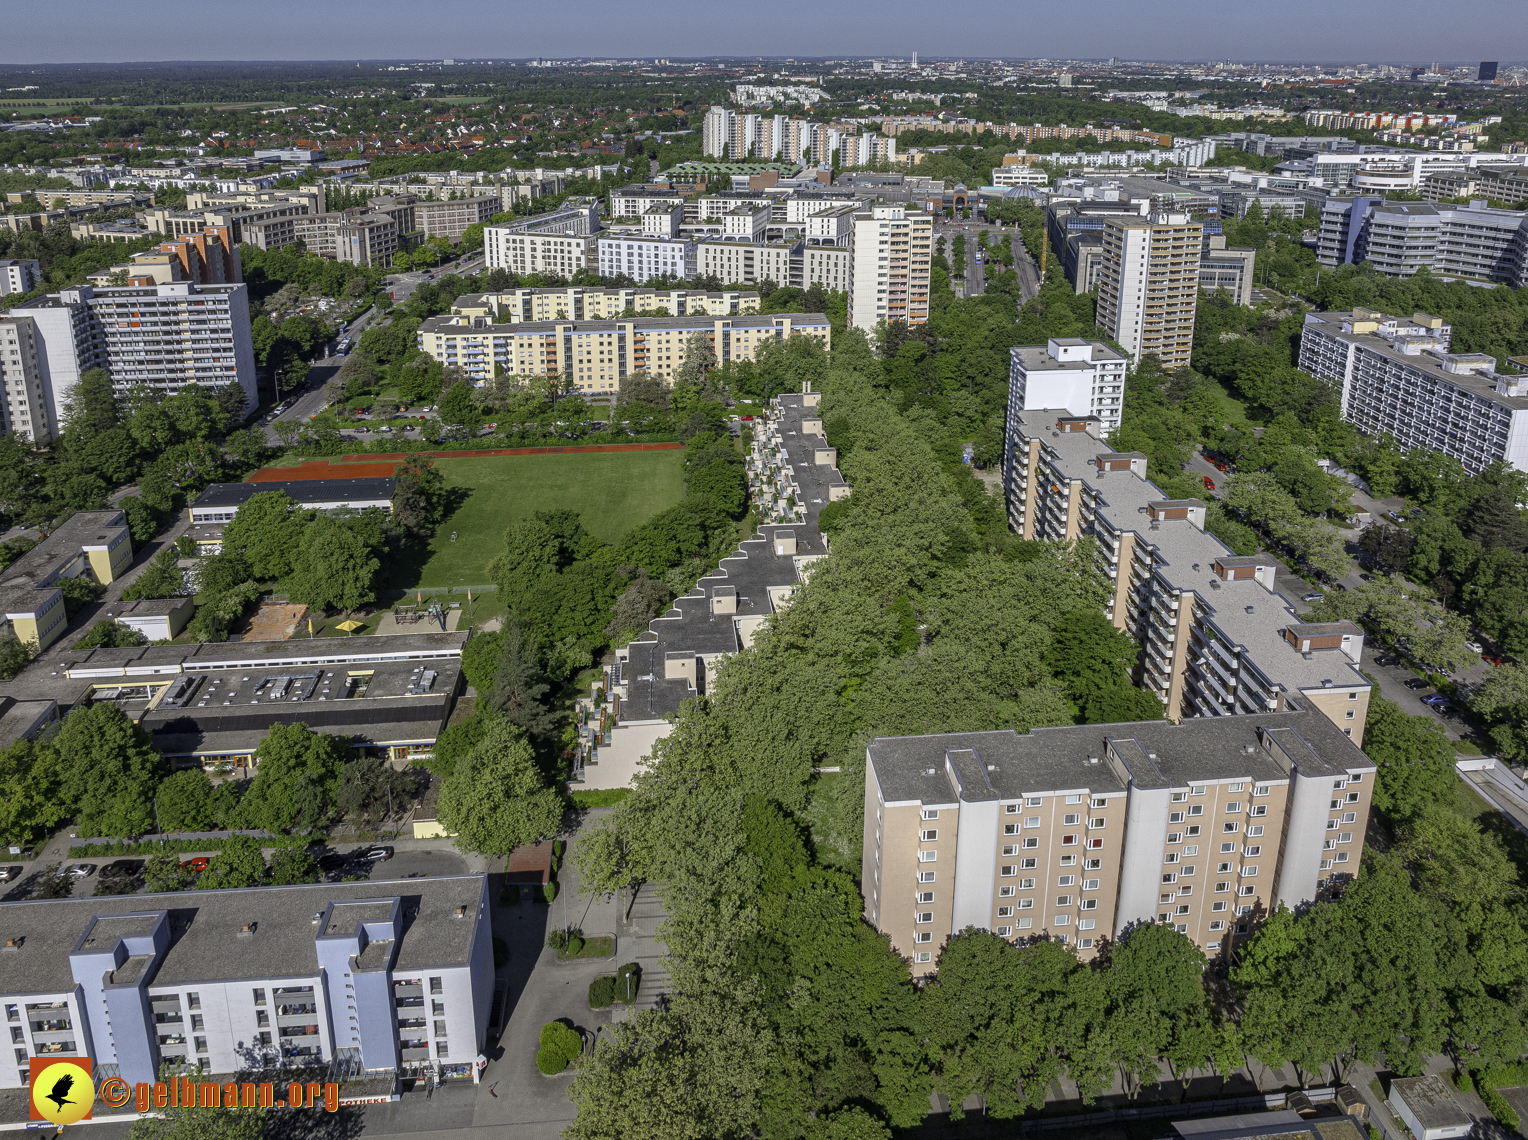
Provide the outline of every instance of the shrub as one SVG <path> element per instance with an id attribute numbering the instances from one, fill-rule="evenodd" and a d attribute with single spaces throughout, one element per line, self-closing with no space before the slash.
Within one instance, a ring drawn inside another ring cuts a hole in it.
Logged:
<path id="1" fill-rule="evenodd" d="M 1469 1093 L 1475 1091 L 1474 1083 L 1468 1070 L 1454 1074 L 1453 1080 L 1457 1088 L 1461 1091 Z"/>
<path id="2" fill-rule="evenodd" d="M 1521 1122 L 1520 1116 L 1496 1089 L 1501 1084 L 1513 1085 L 1521 1081 L 1528 1066 L 1519 1064 L 1508 1066 L 1493 1066 L 1477 1073 L 1475 1081 L 1480 1097 L 1500 1124 L 1509 1132 L 1517 1131 Z"/>
<path id="3" fill-rule="evenodd" d="M 640 985 L 640 966 L 636 963 L 630 963 L 622 966 L 618 971 L 615 980 L 615 999 L 625 1004 L 629 1004 L 635 1001 Z"/>
<path id="4" fill-rule="evenodd" d="M 540 1035 L 539 1047 L 536 1056 L 537 1067 L 543 1074 L 554 1075 L 563 1071 L 582 1054 L 583 1044 L 581 1035 L 575 1030 L 562 1022 L 554 1021 L 544 1025 Z"/>
<path id="5" fill-rule="evenodd" d="M 555 900 L 559 886 L 555 880 L 544 885 L 537 885 L 534 901 L 539 904 L 549 904 Z"/>
<path id="6" fill-rule="evenodd" d="M 588 1002 L 591 1009 L 601 1009 L 609 1007 L 615 1002 L 617 989 L 616 978 L 609 975 L 603 975 L 596 978 L 590 983 L 588 991 Z"/>
<path id="7" fill-rule="evenodd" d="M 574 806 L 580 808 L 590 808 L 612 806 L 625 800 L 630 793 L 629 788 L 582 791 L 575 791 L 571 793 L 571 799 Z"/>
<path id="8" fill-rule="evenodd" d="M 576 956 L 583 947 L 585 941 L 582 930 L 576 927 L 567 930 L 557 929 L 549 933 L 547 939 L 547 946 L 558 951 L 560 955 L 567 957 Z"/>

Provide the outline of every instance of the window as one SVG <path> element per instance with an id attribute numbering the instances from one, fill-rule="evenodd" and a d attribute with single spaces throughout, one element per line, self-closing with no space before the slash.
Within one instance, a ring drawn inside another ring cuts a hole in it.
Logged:
<path id="1" fill-rule="evenodd" d="M 1211 910 L 1216 913 L 1223 912 L 1227 909 L 1228 903 L 1223 900 L 1221 901 L 1217 901 L 1212 904 Z"/>
<path id="2" fill-rule="evenodd" d="M 1080 919 L 1078 923 L 1079 930 L 1094 930 L 1096 925 L 1096 920 L 1092 919 Z"/>
<path id="3" fill-rule="evenodd" d="M 997 928 L 995 932 L 999 937 L 1009 937 L 1013 934 L 1013 929 L 1011 925 L 1005 925 Z"/>
<path id="4" fill-rule="evenodd" d="M 1175 914 L 1181 916 L 1186 915 L 1190 913 L 1190 906 L 1186 904 L 1180 905 L 1175 908 Z"/>
<path id="5" fill-rule="evenodd" d="M 1225 810 L 1227 814 L 1235 814 L 1241 812 L 1241 801 L 1228 801 L 1225 806 Z"/>
<path id="6" fill-rule="evenodd" d="M 264 988 L 255 988 L 253 991 L 253 1001 L 256 1006 L 264 1006 L 266 1003 L 266 992 Z M 196 1008 L 194 1005 L 192 1008 Z"/>
<path id="7" fill-rule="evenodd" d="M 1341 832 L 1338 837 L 1338 843 L 1348 843 L 1352 841 L 1353 836 L 1353 832 Z"/>
<path id="8" fill-rule="evenodd" d="M 1169 864 L 1176 864 L 1179 860 L 1179 852 L 1169 852 L 1164 855 L 1164 863 Z"/>
<path id="9" fill-rule="evenodd" d="M 1094 945 L 1094 939 L 1090 938 L 1080 938 L 1077 943 L 1078 949 L 1091 949 Z"/>
<path id="10" fill-rule="evenodd" d="M 1083 800 L 1083 796 L 1076 794 L 1066 796 L 1066 804 L 1080 804 Z"/>
<path id="11" fill-rule="evenodd" d="M 1174 844 L 1181 843 L 1182 839 L 1182 832 L 1170 832 L 1167 836 L 1167 844 Z"/>
<path id="12" fill-rule="evenodd" d="M 1019 899 L 1018 906 L 1020 910 L 1032 909 L 1034 901 L 1032 898 Z"/>
<path id="13" fill-rule="evenodd" d="M 193 1014 L 191 1020 L 191 1029 L 194 1031 L 202 1031 L 205 1029 L 203 1016 L 199 1014 Z"/>
<path id="14" fill-rule="evenodd" d="M 1042 806 L 1042 798 L 1026 798 L 1025 803 L 1025 807 L 1034 807 L 1036 808 Z"/>
<path id="15" fill-rule="evenodd" d="M 1026 817 L 1024 821 L 1024 828 L 1038 828 L 1040 825 L 1040 817 Z"/>
<path id="16" fill-rule="evenodd" d="M 1078 836 L 1074 834 L 1062 835 L 1061 842 L 1061 846 L 1075 846 L 1078 842 Z M 1101 842 L 1101 840 L 1095 840 L 1094 842 Z"/>
<path id="17" fill-rule="evenodd" d="M 1346 863 L 1349 859 L 1349 852 L 1343 851 L 1336 854 L 1334 858 L 1336 863 Z"/>
<path id="18" fill-rule="evenodd" d="M 1101 829 L 1105 827 L 1106 821 L 1105 817 L 1091 817 L 1088 822 L 1089 829 Z"/>
<path id="19" fill-rule="evenodd" d="M 1255 817 L 1262 817 L 1267 815 L 1267 805 L 1255 805 L 1250 807 L 1248 814 Z"/>
<path id="20" fill-rule="evenodd" d="M 432 1001 L 432 1016 L 444 1016 L 445 1010 L 444 1003 L 439 1001 Z"/>
<path id="21" fill-rule="evenodd" d="M 1071 915 L 1062 915 L 1055 915 L 1053 919 L 1053 925 L 1057 927 L 1069 926 L 1071 922 Z"/>
<path id="22" fill-rule="evenodd" d="M 1345 710 L 1345 719 L 1350 720 L 1355 719 L 1355 710 L 1351 709 Z"/>
<path id="23" fill-rule="evenodd" d="M 1244 855 L 1249 858 L 1254 858 L 1260 855 L 1260 845 L 1249 845 L 1244 848 Z"/>
<path id="24" fill-rule="evenodd" d="M 1216 893 L 1224 893 L 1229 892 L 1231 885 L 1229 882 L 1224 881 L 1220 882 L 1217 882 L 1214 889 Z"/>
<path id="25" fill-rule="evenodd" d="M 1170 798 L 1172 803 L 1181 803 L 1186 801 L 1187 797 L 1187 793 L 1183 792 L 1172 792 Z"/>
<path id="26" fill-rule="evenodd" d="M 937 820 L 939 817 L 939 809 L 923 809 L 920 816 L 924 820 Z"/>
<path id="27" fill-rule="evenodd" d="M 1072 887 L 1075 883 L 1075 876 L 1071 875 L 1063 875 L 1058 877 L 1058 886 L 1063 887 Z"/>
<path id="28" fill-rule="evenodd" d="M 1180 869 L 1180 877 L 1190 877 L 1194 875 L 1195 871 L 1195 865 L 1183 865 Z"/>
<path id="29" fill-rule="evenodd" d="M 1022 878 L 1020 884 L 1020 889 L 1030 890 L 1034 889 L 1036 882 L 1035 878 Z"/>
<path id="30" fill-rule="evenodd" d="M 1004 825 L 1003 835 L 1013 835 L 1017 833 L 1018 829 L 1018 825 L 1013 823 L 1009 823 Z"/>
<path id="31" fill-rule="evenodd" d="M 1097 809 L 1099 809 L 1107 807 L 1107 800 L 1103 797 L 1092 797 L 1090 801 L 1090 807 Z"/>
<path id="32" fill-rule="evenodd" d="M 1038 846 L 1038 837 L 1028 837 L 1023 839 L 1022 843 L 1022 847 L 1026 849 L 1036 849 Z"/>
<path id="33" fill-rule="evenodd" d="M 444 1041 L 437 1041 L 436 1045 L 437 1055 L 439 1057 L 448 1057 L 448 1043 Z"/>
<path id="34" fill-rule="evenodd" d="M 1082 890 L 1096 890 L 1100 889 L 1100 879 L 1083 879 L 1082 886 Z"/>
<path id="35" fill-rule="evenodd" d="M 916 898 L 916 902 L 920 904 L 931 904 L 934 900 L 934 892 L 918 892 Z"/>
<path id="36" fill-rule="evenodd" d="M 1172 884 L 1177 881 L 1177 877 L 1176 873 L 1162 873 L 1161 880 L 1162 884 Z"/>
<path id="37" fill-rule="evenodd" d="M 915 912 L 915 923 L 920 924 L 931 924 L 933 921 L 933 912 Z"/>
<path id="38" fill-rule="evenodd" d="M 1083 899 L 1080 903 L 1080 909 L 1085 911 L 1090 910 L 1096 910 L 1098 905 L 1098 899 Z"/>
<path id="39" fill-rule="evenodd" d="M 919 871 L 917 875 L 917 881 L 920 883 L 932 883 L 936 881 L 934 871 Z"/>
<path id="40" fill-rule="evenodd" d="M 1244 884 L 1238 887 L 1237 892 L 1238 896 L 1251 896 L 1255 891 L 1255 887 L 1250 884 Z"/>
<path id="41" fill-rule="evenodd" d="M 931 960 L 931 953 L 926 951 L 915 953 L 914 958 L 916 963 L 929 963 Z"/>
<path id="42" fill-rule="evenodd" d="M 257 1027 L 265 1027 L 270 1025 L 269 1015 L 267 1011 L 262 1009 L 256 1011 L 256 1021 Z"/>
<path id="43" fill-rule="evenodd" d="M 1199 825 L 1192 825 L 1187 827 L 1185 833 L 1187 837 L 1195 837 L 1201 834 L 1201 829 Z"/>
<path id="44" fill-rule="evenodd" d="M 1195 805 L 1190 805 L 1188 812 L 1189 816 L 1192 817 L 1202 816 L 1203 812 L 1203 804 L 1197 804 Z"/>
<path id="45" fill-rule="evenodd" d="M 1358 792 L 1348 792 L 1344 798 L 1346 803 L 1354 803 L 1358 802 L 1360 797 Z"/>
<path id="46" fill-rule="evenodd" d="M 1000 868 L 1000 875 L 1004 877 L 1016 876 L 1018 869 L 1016 865 L 1002 865 Z"/>
<path id="47" fill-rule="evenodd" d="M 1000 898 L 1004 898 L 1013 897 L 1016 888 L 1012 885 L 1004 885 L 999 888 L 998 894 Z"/>
<path id="48" fill-rule="evenodd" d="M 932 931 L 923 931 L 915 933 L 914 940 L 916 944 L 927 944 L 932 942 Z"/>
<path id="49" fill-rule="evenodd" d="M 1339 821 L 1336 819 L 1329 819 L 1325 828 L 1329 831 L 1338 829 L 1340 825 Z"/>
<path id="50" fill-rule="evenodd" d="M 1072 905 L 1072 897 L 1069 895 L 1058 895 L 1056 898 L 1056 906 L 1068 906 Z"/>
<path id="51" fill-rule="evenodd" d="M 1198 854 L 1198 845 L 1189 845 L 1184 848 L 1183 853 L 1184 857 L 1192 857 Z"/>
<path id="52" fill-rule="evenodd" d="M 938 833 L 937 829 L 926 829 L 919 832 L 919 838 L 920 842 L 935 842 L 938 838 Z"/>
<path id="53" fill-rule="evenodd" d="M 1341 790 L 1346 787 L 1347 781 L 1342 778 L 1334 780 L 1333 786 L 1334 790 Z"/>
<path id="54" fill-rule="evenodd" d="M 1227 785 L 1227 791 L 1230 793 L 1240 793 L 1243 789 L 1243 784 L 1240 782 L 1235 782 Z"/>
<path id="55" fill-rule="evenodd" d="M 1185 816 L 1184 812 L 1178 811 L 1169 813 L 1169 824 L 1180 824 L 1184 822 Z"/>
<path id="56" fill-rule="evenodd" d="M 1246 834 L 1250 837 L 1256 838 L 1262 836 L 1264 832 L 1264 825 L 1252 825 L 1247 828 Z"/>
<path id="57" fill-rule="evenodd" d="M 1015 845 L 1005 845 L 1002 849 L 1002 855 L 1005 857 L 1011 857 L 1017 855 L 1019 848 Z"/>
<path id="58" fill-rule="evenodd" d="M 920 850 L 918 854 L 918 862 L 930 862 L 937 861 L 937 850 Z"/>
<path id="59" fill-rule="evenodd" d="M 1084 866 L 1086 870 L 1097 870 L 1101 869 L 1101 859 L 1091 858 L 1086 860 Z"/>
<path id="60" fill-rule="evenodd" d="M 1026 870 L 1035 869 L 1037 865 L 1037 860 L 1034 858 L 1021 859 L 1020 866 L 1021 868 Z"/>
<path id="61" fill-rule="evenodd" d="M 1191 786 L 1191 794 L 1195 796 L 1200 796 L 1205 794 L 1206 790 L 1206 786 Z"/>
<path id="62" fill-rule="evenodd" d="M 1268 785 L 1259 786 L 1255 785 L 1252 789 L 1252 795 L 1255 797 L 1267 796 L 1271 790 Z"/>
<path id="63" fill-rule="evenodd" d="M 1088 839 L 1087 844 L 1088 849 L 1093 850 L 1103 849 L 1104 841 L 1102 837 L 1096 837 Z"/>
<path id="64" fill-rule="evenodd" d="M 1014 907 L 1010 905 L 997 908 L 997 916 L 1000 918 L 1009 918 L 1013 916 L 1014 912 Z"/>
<path id="65" fill-rule="evenodd" d="M 1356 813 L 1349 812 L 1344 814 L 1340 822 L 1350 824 L 1356 822 Z"/>
<path id="66" fill-rule="evenodd" d="M 443 985 L 441 977 L 429 977 L 429 990 L 432 995 L 443 995 Z"/>
<path id="67" fill-rule="evenodd" d="M 1223 833 L 1230 834 L 1238 832 L 1240 825 L 1236 822 L 1227 822 L 1223 824 Z"/>
<path id="68" fill-rule="evenodd" d="M 1363 779 L 1363 774 L 1361 773 L 1351 775 L 1348 779 L 1350 784 L 1360 783 Z"/>

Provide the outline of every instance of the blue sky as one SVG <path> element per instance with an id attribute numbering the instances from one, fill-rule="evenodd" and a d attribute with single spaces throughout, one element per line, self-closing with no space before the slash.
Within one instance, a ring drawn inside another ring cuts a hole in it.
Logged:
<path id="1" fill-rule="evenodd" d="M 917 49 L 924 56 L 1190 58 L 1393 62 L 1474 61 L 1521 47 L 1528 16 L 1526 0 L 1347 0 L 1287 0 L 1273 5 L 1245 0 L 1181 0 L 1152 4 L 1114 0 L 913 3 L 909 0 L 855 0 L 828 4 L 783 0 L 761 5 L 664 0 L 640 4 L 602 0 L 558 4 L 472 0 L 321 0 L 317 3 L 277 0 L 245 5 L 189 0 L 154 0 L 130 5 L 117 0 L 77 0 L 63 8 L 31 3 L 7 8 L 0 63 L 195 59 L 370 59 L 420 57 L 635 56 L 905 54 Z"/>

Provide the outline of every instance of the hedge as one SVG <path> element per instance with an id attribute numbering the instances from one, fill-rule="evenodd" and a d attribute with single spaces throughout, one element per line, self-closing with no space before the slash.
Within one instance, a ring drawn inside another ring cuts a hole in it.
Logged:
<path id="1" fill-rule="evenodd" d="M 232 837 L 225 838 L 156 840 L 131 843 L 119 842 L 99 844 L 70 845 L 69 853 L 70 858 L 115 858 L 124 856 L 151 855 L 163 852 L 183 853 L 222 850 Z M 256 837 L 263 848 L 277 848 L 315 845 L 323 847 L 325 840 L 299 836 L 261 835 Z"/>
<path id="2" fill-rule="evenodd" d="M 537 1067 L 543 1074 L 554 1075 L 563 1072 L 583 1053 L 583 1042 L 580 1033 L 561 1022 L 556 1021 L 545 1024 L 540 1035 L 539 1046 L 536 1056 Z"/>
<path id="3" fill-rule="evenodd" d="M 614 980 L 615 999 L 629 1005 L 635 1001 L 640 985 L 640 966 L 636 963 L 628 963 L 619 969 Z"/>
<path id="4" fill-rule="evenodd" d="M 612 806 L 625 800 L 630 795 L 630 788 L 574 791 L 570 794 L 573 806 L 586 809 L 600 807 Z"/>
<path id="5" fill-rule="evenodd" d="M 1511 1105 L 1497 1090 L 1499 1086 L 1512 1086 L 1528 1084 L 1528 1063 L 1519 1063 L 1511 1065 L 1493 1066 L 1475 1073 L 1475 1082 L 1481 1098 L 1500 1124 L 1509 1132 L 1517 1131 L 1522 1119 Z"/>

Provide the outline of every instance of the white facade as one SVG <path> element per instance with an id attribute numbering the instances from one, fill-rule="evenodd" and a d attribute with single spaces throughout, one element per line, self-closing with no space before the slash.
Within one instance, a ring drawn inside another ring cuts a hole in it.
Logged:
<path id="1" fill-rule="evenodd" d="M 992 185 L 1000 187 L 1025 186 L 1046 186 L 1050 178 L 1043 169 L 1024 165 L 1006 165 L 992 169 Z"/>
<path id="2" fill-rule="evenodd" d="M 42 279 L 39 260 L 31 259 L 0 259 L 0 296 L 28 293 L 40 286 Z"/>
<path id="3" fill-rule="evenodd" d="M 1099 434 L 1106 437 L 1120 425 L 1127 359 L 1102 342 L 1070 338 L 1051 338 L 1045 346 L 1025 346 L 1010 348 L 1010 407 L 1017 410 L 1062 409 L 1077 417 L 1095 416 L 1100 422 Z"/>
<path id="4" fill-rule="evenodd" d="M 1459 461 L 1472 475 L 1499 461 L 1528 472 L 1528 376 L 1497 374 L 1495 358 L 1484 354 L 1450 354 L 1450 327 L 1423 313 L 1409 321 L 1389 319 L 1369 310 L 1306 314 L 1297 366 L 1339 389 L 1343 416 L 1368 435 L 1390 434 L 1404 452 L 1417 447 L 1440 451 Z"/>
<path id="5" fill-rule="evenodd" d="M 485 266 L 489 269 L 502 268 L 517 274 L 543 273 L 569 277 L 580 270 L 594 267 L 597 262 L 597 238 L 590 236 L 529 232 L 513 227 L 489 226 L 484 229 Z"/>
<path id="6" fill-rule="evenodd" d="M 697 249 L 696 272 L 702 276 L 716 276 L 724 284 L 751 284 L 769 280 L 779 285 L 793 284 L 793 255 L 796 247 L 786 244 L 762 244 L 733 240 L 710 240 L 699 243 Z"/>
<path id="7" fill-rule="evenodd" d="M 910 325 L 921 324 L 928 318 L 932 244 L 932 218 L 927 214 L 898 205 L 876 205 L 853 216 L 853 274 L 848 303 L 848 322 L 869 333 L 882 322 L 903 321 Z"/>
<path id="8" fill-rule="evenodd" d="M 51 435 L 57 435 L 69 394 L 83 372 L 98 367 L 106 368 L 119 395 L 141 385 L 161 396 L 171 395 L 190 384 L 239 384 L 246 394 L 246 413 L 259 405 L 246 288 L 243 284 L 204 285 L 182 282 L 161 285 L 100 288 L 85 286 L 68 289 L 12 309 L 11 316 L 32 318 L 35 326 Z"/>
<path id="9" fill-rule="evenodd" d="M 598 272 L 603 276 L 628 276 L 640 283 L 657 278 L 692 280 L 697 272 L 696 242 L 660 236 L 611 236 L 607 234 L 598 238 Z"/>
<path id="10" fill-rule="evenodd" d="M 46 442 L 53 435 L 41 350 L 35 324 L 30 317 L 0 317 L 0 386 L 3 390 L 3 403 L 0 407 L 0 430 L 11 431 L 36 443 Z"/>
<path id="11" fill-rule="evenodd" d="M 1147 354 L 1157 355 L 1165 369 L 1187 366 L 1191 355 L 1203 227 L 1182 214 L 1157 214 L 1153 218 L 1111 217 L 1106 220 L 1099 278 L 1097 322 L 1138 361 Z"/>

